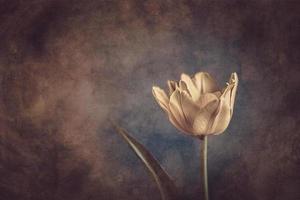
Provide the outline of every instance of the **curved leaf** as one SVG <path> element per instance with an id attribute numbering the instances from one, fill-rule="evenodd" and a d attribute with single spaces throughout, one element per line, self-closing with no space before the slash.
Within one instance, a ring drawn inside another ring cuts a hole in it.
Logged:
<path id="1" fill-rule="evenodd" d="M 179 196 L 178 191 L 174 183 L 174 182 L 167 173 L 161 166 L 159 163 L 150 152 L 144 146 L 131 136 L 124 129 L 113 123 L 114 127 L 116 130 L 128 144 L 135 153 L 141 160 L 149 171 L 153 177 L 157 185 L 161 195 L 162 200 L 174 200 L 179 199 Z"/>

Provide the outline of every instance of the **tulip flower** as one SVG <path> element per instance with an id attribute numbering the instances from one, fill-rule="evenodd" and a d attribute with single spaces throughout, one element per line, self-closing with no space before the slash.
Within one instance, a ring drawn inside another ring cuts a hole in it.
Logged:
<path id="1" fill-rule="evenodd" d="M 203 181 L 203 195 L 205 200 L 209 200 L 208 189 L 207 166 L 207 135 L 217 135 L 223 133 L 227 128 L 232 117 L 235 99 L 238 83 L 238 78 L 236 73 L 232 73 L 228 82 L 224 88 L 220 90 L 215 81 L 208 73 L 202 72 L 198 72 L 192 77 L 182 73 L 180 82 L 168 81 L 169 93 L 169 97 L 160 87 L 155 86 L 151 89 L 156 100 L 161 107 L 167 114 L 170 121 L 177 129 L 184 133 L 200 138 L 204 142 L 201 146 L 201 170 Z"/>
<path id="2" fill-rule="evenodd" d="M 159 87 L 154 86 L 152 91 L 156 100 L 161 107 L 167 114 L 170 121 L 176 128 L 183 132 L 194 136 L 215 135 L 223 133 L 228 126 L 232 117 L 234 104 L 238 82 L 238 78 L 236 73 L 232 73 L 228 83 L 223 90 L 219 90 L 218 86 L 212 77 L 208 73 L 202 72 L 198 72 L 193 78 L 185 74 L 182 74 L 180 82 L 168 81 L 169 91 L 169 96 Z"/>

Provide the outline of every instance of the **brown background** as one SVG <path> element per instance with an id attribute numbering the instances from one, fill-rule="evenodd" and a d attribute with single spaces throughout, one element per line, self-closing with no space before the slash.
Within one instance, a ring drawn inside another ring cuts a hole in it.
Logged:
<path id="1" fill-rule="evenodd" d="M 167 79 L 178 79 L 182 72 L 192 74 L 198 71 L 209 71 L 223 87 L 231 72 L 237 71 L 240 81 L 234 115 L 229 127 L 223 135 L 209 138 L 209 180 L 211 199 L 250 200 L 292 200 L 300 199 L 299 94 L 299 21 L 300 1 L 273 1 L 269 0 L 243 1 L 230 0 L 216 1 L 209 0 L 163 1 L 122 0 L 118 1 L 84 0 L 0 0 L 0 200 L 56 200 L 145 199 L 152 200 L 159 199 L 159 194 L 153 181 L 142 165 L 124 142 L 109 125 L 107 119 L 114 119 L 128 130 L 150 150 L 174 179 L 184 194 L 184 199 L 199 199 L 200 182 L 199 171 L 199 142 L 193 138 L 182 135 L 171 125 L 152 97 L 151 88 L 153 84 L 164 87 Z"/>

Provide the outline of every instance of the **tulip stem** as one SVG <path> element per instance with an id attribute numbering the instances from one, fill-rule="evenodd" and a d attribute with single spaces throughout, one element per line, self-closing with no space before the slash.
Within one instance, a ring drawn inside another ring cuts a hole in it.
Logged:
<path id="1" fill-rule="evenodd" d="M 207 136 L 204 136 L 199 139 L 203 142 L 202 143 L 200 146 L 200 160 L 202 180 L 202 191 L 204 198 L 204 200 L 209 200 L 208 183 L 207 166 Z"/>

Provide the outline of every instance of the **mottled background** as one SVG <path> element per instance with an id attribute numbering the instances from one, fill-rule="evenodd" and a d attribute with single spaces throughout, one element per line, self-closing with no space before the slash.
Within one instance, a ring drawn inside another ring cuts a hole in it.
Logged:
<path id="1" fill-rule="evenodd" d="M 225 134 L 209 138 L 209 180 L 211 199 L 250 200 L 300 200 L 300 158 L 299 107 L 300 76 L 299 69 L 300 1 L 250 0 L 246 1 L 228 0 L 219 1 L 207 0 L 154 0 L 150 1 L 136 0 L 103 1 L 98 0 L 0 0 L 0 200 L 74 200 L 129 199 L 150 200 L 161 199 L 156 186 L 142 164 L 119 136 L 113 130 L 106 119 L 114 119 L 151 150 L 173 178 L 184 194 L 184 199 L 200 199 L 199 154 L 199 142 L 193 138 L 180 134 L 169 122 L 152 97 L 151 88 L 153 84 L 165 87 L 167 79 L 178 79 L 182 72 L 192 74 L 198 71 L 209 71 L 222 86 L 228 80 L 230 73 L 236 71 L 240 79 L 234 116 Z"/>

